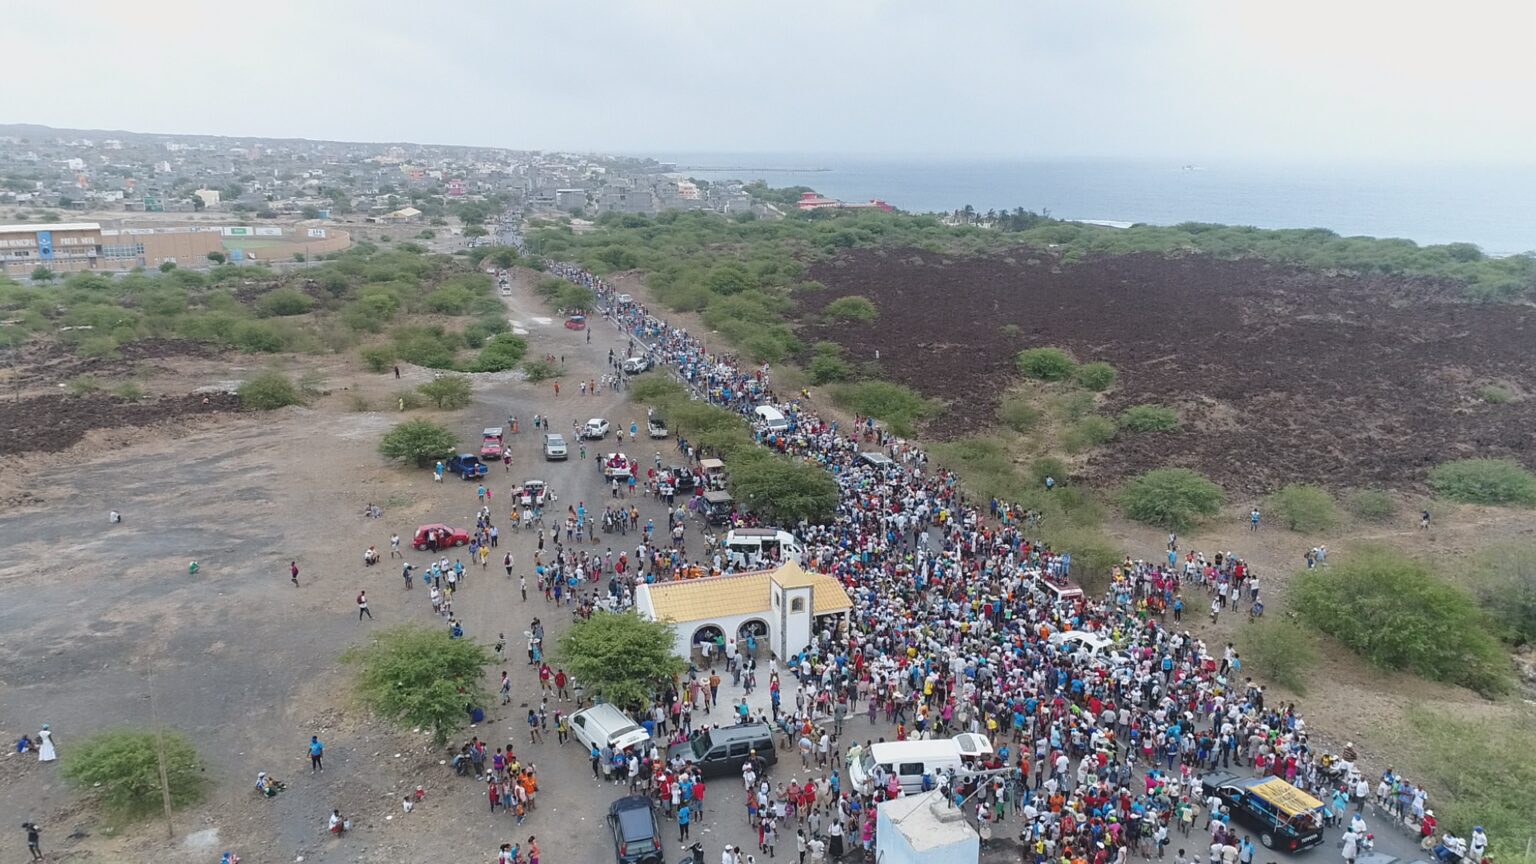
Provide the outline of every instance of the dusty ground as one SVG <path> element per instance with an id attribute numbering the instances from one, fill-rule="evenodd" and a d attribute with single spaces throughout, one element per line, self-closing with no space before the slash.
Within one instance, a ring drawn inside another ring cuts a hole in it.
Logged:
<path id="1" fill-rule="evenodd" d="M 991 424 L 999 396 L 1019 377 L 1012 358 L 1021 349 L 1047 345 L 1066 348 L 1081 361 L 1106 360 L 1120 372 L 1104 409 L 1112 416 L 1131 404 L 1152 403 L 1177 407 L 1186 421 L 1181 431 L 1159 435 L 1122 435 L 1088 461 L 1089 477 L 1110 481 L 1170 462 L 1195 468 L 1233 491 L 1260 492 L 1290 482 L 1315 482 L 1337 487 L 1412 484 L 1434 463 L 1467 456 L 1507 456 L 1536 468 L 1536 398 L 1500 405 L 1484 404 L 1473 393 L 1482 384 L 1505 381 L 1519 394 L 1536 379 L 1536 355 L 1530 351 L 1536 308 L 1519 305 L 1470 305 L 1453 301 L 1452 289 L 1388 278 L 1358 278 L 1299 272 L 1254 260 L 1232 261 L 1135 255 L 1058 267 L 1037 258 L 954 258 L 910 249 L 856 251 L 813 267 L 808 275 L 829 288 L 801 298 L 806 342 L 828 338 L 843 344 L 855 363 L 879 357 L 884 374 L 947 404 L 925 431 L 940 438 L 966 435 Z M 880 318 L 869 324 L 819 324 L 813 317 L 827 303 L 846 295 L 865 295 L 880 307 Z"/>
<path id="2" fill-rule="evenodd" d="M 385 466 L 376 454 L 377 440 L 399 415 L 351 411 L 353 396 L 386 406 L 400 387 L 430 380 L 426 370 L 404 368 L 406 381 L 367 374 L 352 360 L 294 360 L 290 371 L 314 364 L 332 392 L 309 407 L 259 415 L 226 412 L 90 431 L 66 449 L 0 457 L 0 535 L 12 541 L 0 571 L 0 728 L 10 740 L 50 722 L 61 751 L 100 728 L 167 723 L 192 736 L 206 760 L 213 791 L 206 805 L 176 816 L 174 841 L 156 821 L 110 836 L 101 817 L 59 781 L 57 766 L 0 755 L 0 811 L 42 823 L 52 860 L 207 863 L 228 847 L 250 862 L 436 860 L 491 861 L 499 843 L 538 835 L 546 861 L 599 861 L 609 852 L 600 814 L 620 790 L 594 786 L 584 754 L 549 743 L 529 746 L 521 714 L 496 712 L 475 732 L 495 743 L 517 742 L 517 752 L 541 768 L 541 808 L 522 826 L 486 812 L 481 786 L 452 777 L 426 738 L 379 725 L 353 703 L 338 655 L 378 627 L 404 621 L 434 623 L 424 590 L 402 591 L 397 562 L 365 570 L 361 550 L 431 520 L 464 525 L 477 506 L 472 484 L 430 482 L 430 472 Z M 563 355 L 571 372 L 557 401 L 548 383 L 533 386 L 506 374 L 477 376 L 475 406 L 438 417 L 470 442 L 486 425 L 502 425 L 508 413 L 551 415 L 559 428 L 598 414 L 619 422 L 636 419 L 620 395 L 574 396 L 576 379 L 598 376 L 609 347 L 624 349 L 617 332 L 599 323 L 590 347 L 520 290 L 508 308 L 515 327 L 528 331 L 532 352 Z M 499 631 L 509 634 L 517 710 L 537 692 L 534 676 L 517 658 L 520 635 L 534 616 L 542 616 L 553 640 L 570 619 L 535 596 L 525 609 L 515 586 L 496 568 L 471 576 L 460 606 L 469 634 L 490 643 Z M 546 478 L 563 501 L 596 503 L 608 496 L 590 462 L 543 463 L 532 433 L 513 439 L 514 471 L 493 475 L 495 501 L 516 481 Z M 172 373 L 147 376 L 150 394 L 175 394 L 242 377 L 244 357 L 177 359 Z M 721 783 L 711 793 L 718 803 L 698 830 L 711 850 L 748 838 L 731 802 L 739 784 Z M 323 821 L 333 806 L 352 816 L 359 830 L 340 843 L 325 835 Z M 288 791 L 268 802 L 248 791 L 259 769 L 291 782 Z M 311 778 L 304 749 L 310 733 L 327 742 L 326 773 Z M 424 783 L 429 800 L 407 818 L 399 810 L 399 795 Z M 533 537 L 509 535 L 521 573 L 532 567 Z M 357 623 L 353 599 L 366 587 L 376 621 Z M 385 510 L 379 523 L 360 515 L 370 501 Z M 298 560 L 302 588 L 288 583 L 288 561 Z M 662 509 L 640 501 L 643 517 L 662 519 Z M 123 511 L 124 523 L 108 527 L 106 512 Z M 600 548 L 627 542 L 600 536 Z"/>

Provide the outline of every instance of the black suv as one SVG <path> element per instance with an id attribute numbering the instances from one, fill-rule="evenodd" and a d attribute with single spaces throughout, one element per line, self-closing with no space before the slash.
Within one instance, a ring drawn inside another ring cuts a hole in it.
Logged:
<path id="1" fill-rule="evenodd" d="M 645 796 L 631 796 L 615 800 L 610 806 L 607 819 L 612 832 L 616 859 L 619 864 L 664 864 L 661 833 L 651 801 Z"/>

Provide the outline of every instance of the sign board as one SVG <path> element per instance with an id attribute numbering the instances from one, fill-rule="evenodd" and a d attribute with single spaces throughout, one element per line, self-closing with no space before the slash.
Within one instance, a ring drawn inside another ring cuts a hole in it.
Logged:
<path id="1" fill-rule="evenodd" d="M 234 263 L 238 263 L 244 260 L 244 251 L 239 248 L 230 249 L 229 256 L 229 260 Z"/>
<path id="2" fill-rule="evenodd" d="M 280 237 L 283 235 L 283 228 L 276 226 L 259 226 L 254 229 L 255 236 Z"/>
<path id="3" fill-rule="evenodd" d="M 326 238 L 326 229 L 320 228 L 311 228 L 307 230 L 307 236 L 311 238 Z"/>
<path id="4" fill-rule="evenodd" d="M 52 236 L 52 232 L 44 230 L 36 232 L 36 239 L 39 259 L 50 260 L 54 257 Z"/>
<path id="5" fill-rule="evenodd" d="M 327 209 L 322 209 L 318 211 L 318 218 L 325 219 L 329 219 L 331 215 L 330 211 Z"/>
<path id="6" fill-rule="evenodd" d="M 244 237 L 253 236 L 253 229 L 246 226 L 236 226 L 234 227 L 223 227 L 222 232 L 223 236 L 240 237 Z"/>

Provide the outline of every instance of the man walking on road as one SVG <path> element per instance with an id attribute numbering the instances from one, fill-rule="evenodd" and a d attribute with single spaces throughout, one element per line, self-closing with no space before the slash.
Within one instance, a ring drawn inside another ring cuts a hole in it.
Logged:
<path id="1" fill-rule="evenodd" d="M 317 736 L 312 736 L 309 745 L 309 750 L 312 766 L 312 773 L 319 771 L 323 771 L 323 753 L 324 749 L 323 744 L 319 741 Z"/>
<path id="2" fill-rule="evenodd" d="M 359 615 L 358 620 L 361 621 L 365 615 L 372 621 L 371 611 L 369 609 L 365 591 L 360 591 L 356 601 Z"/>
<path id="3" fill-rule="evenodd" d="M 296 561 L 291 561 L 290 566 L 291 582 L 295 587 L 299 587 L 298 577 L 299 569 L 296 564 Z"/>

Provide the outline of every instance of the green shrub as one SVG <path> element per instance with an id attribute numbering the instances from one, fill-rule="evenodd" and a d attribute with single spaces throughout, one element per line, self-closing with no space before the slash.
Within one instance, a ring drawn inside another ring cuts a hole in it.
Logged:
<path id="1" fill-rule="evenodd" d="M 472 387 L 469 379 L 462 375 L 443 375 L 427 383 L 419 386 L 417 390 L 440 409 L 455 410 L 469 405 L 473 397 Z"/>
<path id="2" fill-rule="evenodd" d="M 854 295 L 840 298 L 829 303 L 823 310 L 825 315 L 837 321 L 850 322 L 866 322 L 873 321 L 878 315 L 878 310 L 874 303 L 867 298 L 860 296 Z"/>
<path id="3" fill-rule="evenodd" d="M 1501 384 L 1487 384 L 1476 389 L 1475 395 L 1481 400 L 1490 404 L 1505 404 L 1513 401 L 1515 394 L 1513 390 Z"/>
<path id="4" fill-rule="evenodd" d="M 1043 488 L 1046 478 L 1052 479 L 1058 488 L 1066 483 L 1070 475 L 1070 468 L 1067 463 L 1057 457 L 1043 456 L 1032 460 L 1026 472 L 1030 485 Z"/>
<path id="5" fill-rule="evenodd" d="M 1350 492 L 1345 499 L 1345 505 L 1352 515 L 1362 520 L 1380 523 L 1390 521 L 1397 513 L 1397 505 L 1390 494 L 1380 490 L 1358 489 Z"/>
<path id="6" fill-rule="evenodd" d="M 275 410 L 286 406 L 302 404 L 304 400 L 301 392 L 291 379 L 276 370 L 260 373 L 242 382 L 238 390 L 238 395 L 243 408 L 261 411 Z"/>
<path id="7" fill-rule="evenodd" d="M 849 380 L 853 375 L 853 368 L 840 356 L 825 354 L 818 354 L 812 358 L 808 371 L 812 383 L 818 385 Z"/>
<path id="8" fill-rule="evenodd" d="M 128 401 L 136 402 L 143 400 L 146 394 L 142 386 L 135 382 L 130 381 L 120 383 L 112 388 L 112 393 L 119 398 Z"/>
<path id="9" fill-rule="evenodd" d="M 915 422 L 933 414 L 935 406 L 910 389 L 902 385 L 884 381 L 864 381 L 856 384 L 845 384 L 834 387 L 832 397 L 834 403 L 848 410 L 883 421 L 897 435 L 911 435 Z"/>
<path id="10" fill-rule="evenodd" d="M 1317 486 L 1301 484 L 1292 484 L 1282 488 L 1268 497 L 1265 508 L 1275 515 L 1281 523 L 1291 530 L 1301 532 L 1315 532 L 1329 530 L 1338 523 L 1338 512 L 1333 500 L 1327 491 Z"/>
<path id="11" fill-rule="evenodd" d="M 450 431 L 443 427 L 426 420 L 414 420 L 398 424 L 382 437 L 379 447 L 380 454 L 389 460 L 413 463 L 419 467 L 425 467 L 436 460 L 453 454 L 458 441 Z"/>
<path id="12" fill-rule="evenodd" d="M 374 711 L 403 728 L 430 731 L 435 746 L 443 746 L 468 720 L 464 705 L 486 705 L 490 697 L 483 684 L 484 670 L 492 661 L 491 651 L 472 639 L 454 639 L 444 628 L 407 625 L 383 630 L 370 643 L 347 650 L 342 659 L 361 668 L 357 685 L 362 701 Z"/>
<path id="13" fill-rule="evenodd" d="M 163 762 L 166 789 L 174 807 L 188 807 L 202 800 L 207 782 L 200 757 L 187 737 L 174 730 L 139 730 L 121 729 L 97 733 L 63 750 L 61 774 L 70 785 L 99 798 L 110 811 L 123 818 L 140 818 L 161 812 L 163 805 L 161 766 Z"/>
<path id="14" fill-rule="evenodd" d="M 264 294 L 256 303 L 257 313 L 267 316 L 291 316 L 307 313 L 314 305 L 314 299 L 292 288 L 281 288 Z"/>
<path id="15" fill-rule="evenodd" d="M 1224 495 L 1218 486 L 1192 470 L 1181 468 L 1163 468 L 1149 471 L 1130 479 L 1120 491 L 1119 502 L 1127 517 L 1140 522 L 1176 531 L 1187 531 L 1201 518 L 1216 515 L 1224 503 Z"/>
<path id="16" fill-rule="evenodd" d="M 1062 420 L 1069 422 L 1074 422 L 1089 414 L 1096 406 L 1095 398 L 1092 393 L 1081 391 L 1075 391 L 1059 395 L 1051 400 L 1051 407 Z"/>
<path id="17" fill-rule="evenodd" d="M 1306 695 L 1306 677 L 1317 665 L 1320 656 L 1315 637 L 1309 630 L 1280 623 L 1274 619 L 1265 619 L 1252 626 L 1242 628 L 1238 641 L 1245 672 L 1252 672 L 1267 678 L 1299 696 Z"/>
<path id="18" fill-rule="evenodd" d="M 448 336 L 436 328 L 412 328 L 398 329 L 394 339 L 395 349 L 400 360 L 420 366 L 437 369 L 450 369 L 455 367 L 456 351 Z"/>
<path id="19" fill-rule="evenodd" d="M 502 333 L 493 337 L 479 353 L 475 361 L 472 372 L 494 372 L 515 368 L 526 352 L 527 344 L 523 338 L 510 333 Z"/>
<path id="20" fill-rule="evenodd" d="M 1074 374 L 1074 378 L 1081 387 L 1094 392 L 1102 392 L 1112 387 L 1117 379 L 1117 373 L 1110 364 L 1103 362 L 1093 362 L 1078 367 Z"/>
<path id="21" fill-rule="evenodd" d="M 1536 751 L 1529 744 L 1536 739 L 1536 726 L 1529 711 L 1512 712 L 1499 722 L 1492 722 L 1474 713 L 1460 711 L 1449 705 L 1443 710 L 1420 706 L 1409 709 L 1407 727 L 1399 732 L 1403 740 L 1412 741 L 1420 755 L 1414 773 L 1421 776 L 1428 788 L 1444 791 L 1433 802 L 1442 829 L 1451 829 L 1464 838 L 1475 824 L 1483 826 L 1490 840 L 1489 857 L 1496 861 L 1532 864 L 1526 853 L 1529 838 L 1536 835 Z"/>
<path id="22" fill-rule="evenodd" d="M 733 496 L 750 510 L 775 524 L 795 524 L 803 520 L 815 523 L 830 520 L 837 506 L 837 486 L 831 475 L 816 464 L 797 459 L 773 457 L 731 465 L 730 484 Z"/>
<path id="23" fill-rule="evenodd" d="M 1119 420 L 1122 428 L 1138 433 L 1168 432 L 1177 429 L 1181 423 L 1177 411 L 1167 407 L 1150 404 L 1140 404 L 1126 409 L 1120 416 Z"/>
<path id="24" fill-rule="evenodd" d="M 1503 638 L 1517 646 L 1536 644 L 1536 542 L 1526 540 L 1501 543 L 1476 551 L 1467 562 L 1465 576 L 1484 609 L 1500 626 Z"/>
<path id="25" fill-rule="evenodd" d="M 236 323 L 231 334 L 232 341 L 241 350 L 254 353 L 276 353 L 283 351 L 284 343 L 282 336 L 268 324 L 250 321 Z"/>
<path id="26" fill-rule="evenodd" d="M 629 398 L 639 403 L 651 405 L 663 410 L 672 405 L 688 399 L 688 392 L 681 384 L 663 375 L 657 374 L 646 374 L 633 379 L 628 389 Z"/>
<path id="27" fill-rule="evenodd" d="M 403 411 L 417 410 L 425 407 L 427 403 L 424 397 L 417 390 L 404 389 L 396 392 L 393 402 L 396 408 Z"/>
<path id="28" fill-rule="evenodd" d="M 1104 444 L 1113 439 L 1117 430 L 1115 423 L 1107 418 L 1096 415 L 1090 415 L 1082 418 L 1069 429 L 1063 437 L 1063 446 L 1070 452 L 1081 452 Z"/>
<path id="29" fill-rule="evenodd" d="M 1043 347 L 1024 350 L 1017 355 L 1016 362 L 1020 371 L 1028 377 L 1045 381 L 1063 381 L 1072 375 L 1076 367 L 1074 362 L 1067 353 L 1057 348 Z"/>
<path id="30" fill-rule="evenodd" d="M 1007 427 L 1021 434 L 1027 434 L 1035 429 L 1041 418 L 1041 412 L 1030 404 L 1028 400 L 1021 397 L 1014 396 L 1004 398 L 997 410 L 998 417 Z"/>
<path id="31" fill-rule="evenodd" d="M 1439 496 L 1462 503 L 1497 505 L 1536 506 L 1536 476 L 1511 459 L 1473 458 L 1444 463 L 1430 470 L 1429 485 Z"/>
<path id="32" fill-rule="evenodd" d="M 560 371 L 557 365 L 545 360 L 540 359 L 524 362 L 523 368 L 528 381 L 536 384 L 559 376 Z"/>
<path id="33" fill-rule="evenodd" d="M 76 377 L 67 382 L 66 389 L 71 395 L 82 396 L 95 393 L 102 389 L 101 383 L 94 375 L 84 374 Z"/>
<path id="34" fill-rule="evenodd" d="M 375 373 L 383 373 L 390 370 L 396 358 L 395 350 L 388 346 L 371 346 L 361 350 L 360 355 L 367 369 Z"/>
<path id="35" fill-rule="evenodd" d="M 1327 569 L 1302 571 L 1292 580 L 1289 603 L 1309 624 L 1338 639 L 1368 661 L 1387 669 L 1413 672 L 1427 678 L 1458 684 L 1485 693 L 1504 693 L 1510 686 L 1510 664 L 1485 618 L 1470 596 L 1435 576 L 1425 564 L 1384 548 L 1365 548 L 1350 554 Z"/>

